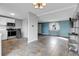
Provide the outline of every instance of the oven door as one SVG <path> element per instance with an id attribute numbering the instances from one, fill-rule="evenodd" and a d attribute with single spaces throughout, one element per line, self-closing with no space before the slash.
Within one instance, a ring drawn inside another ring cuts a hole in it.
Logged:
<path id="1" fill-rule="evenodd" d="M 16 36 L 16 31 L 8 31 L 8 37 L 15 36 Z"/>
<path id="2" fill-rule="evenodd" d="M 11 36 L 16 36 L 16 31 L 11 31 Z"/>
<path id="3" fill-rule="evenodd" d="M 11 35 L 11 31 L 8 31 L 8 37 L 12 36 Z"/>

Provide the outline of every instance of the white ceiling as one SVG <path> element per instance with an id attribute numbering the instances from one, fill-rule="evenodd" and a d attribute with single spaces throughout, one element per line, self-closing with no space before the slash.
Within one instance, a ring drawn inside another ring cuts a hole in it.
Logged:
<path id="1" fill-rule="evenodd" d="M 44 21 L 42 22 L 50 21 L 59 20 L 57 21 L 62 20 L 66 20 L 67 18 L 72 16 L 76 9 L 77 5 L 76 3 L 48 3 L 46 7 L 43 9 L 35 9 L 33 5 L 31 4 L 33 3 L 0 3 L 0 14 L 9 16 L 21 19 L 27 19 L 28 17 L 27 18 L 28 12 L 32 12 L 39 16 L 40 18 L 39 22 L 40 20 L 40 22 Z M 15 16 L 11 16 L 10 13 L 15 13 Z"/>

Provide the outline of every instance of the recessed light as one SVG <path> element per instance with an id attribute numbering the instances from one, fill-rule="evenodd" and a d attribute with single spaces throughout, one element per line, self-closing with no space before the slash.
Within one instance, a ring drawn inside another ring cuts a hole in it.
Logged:
<path id="1" fill-rule="evenodd" d="M 14 13 L 10 13 L 10 15 L 14 16 L 16 14 Z"/>

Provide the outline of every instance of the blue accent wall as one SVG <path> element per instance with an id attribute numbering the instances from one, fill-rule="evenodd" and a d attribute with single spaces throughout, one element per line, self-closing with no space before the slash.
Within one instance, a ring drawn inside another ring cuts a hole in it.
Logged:
<path id="1" fill-rule="evenodd" d="M 47 33 L 48 35 L 49 31 L 49 23 L 42 23 L 42 33 Z"/>
<path id="2" fill-rule="evenodd" d="M 62 36 L 68 37 L 68 33 L 70 32 L 70 22 L 68 21 L 62 21 L 60 23 L 59 21 L 60 28 L 60 30 L 59 33 L 60 31 L 59 35 Z"/>
<path id="3" fill-rule="evenodd" d="M 59 22 L 60 30 L 58 31 L 54 31 L 50 32 L 49 29 L 49 23 L 45 22 L 47 23 L 41 23 L 42 25 L 42 33 L 45 33 L 49 35 L 57 35 L 61 36 L 68 37 L 68 33 L 70 32 L 70 23 L 67 19 L 66 21 L 57 21 L 58 24 Z"/>

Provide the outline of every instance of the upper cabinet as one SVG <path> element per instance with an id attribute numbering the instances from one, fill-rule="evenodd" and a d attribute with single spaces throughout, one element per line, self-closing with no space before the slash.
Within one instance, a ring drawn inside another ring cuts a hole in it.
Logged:
<path id="1" fill-rule="evenodd" d="M 22 28 L 22 20 L 15 20 L 16 25 L 14 26 L 17 28 Z"/>
<path id="2" fill-rule="evenodd" d="M 8 18 L 2 17 L 0 17 L 0 25 L 7 25 L 8 22 L 13 23 L 15 23 L 15 19 Z"/>
<path id="3" fill-rule="evenodd" d="M 7 22 L 14 23 L 15 23 L 15 19 L 9 19 L 8 17 Z"/>
<path id="4" fill-rule="evenodd" d="M 7 20 L 5 19 L 7 18 L 0 17 L 0 25 L 6 25 Z"/>

